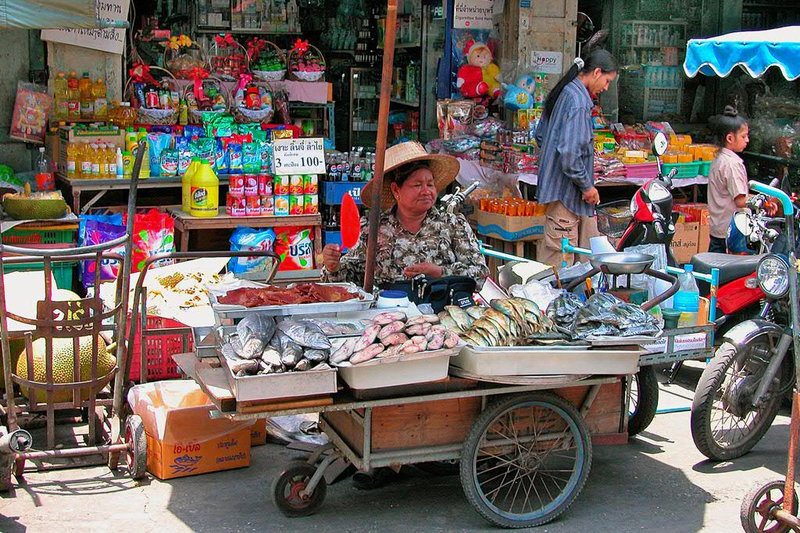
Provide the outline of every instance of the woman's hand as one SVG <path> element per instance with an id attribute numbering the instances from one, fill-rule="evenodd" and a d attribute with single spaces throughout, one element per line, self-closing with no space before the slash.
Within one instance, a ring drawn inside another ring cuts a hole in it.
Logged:
<path id="1" fill-rule="evenodd" d="M 590 188 L 582 193 L 582 200 L 591 205 L 596 205 L 600 203 L 599 193 L 595 186 Z"/>
<path id="2" fill-rule="evenodd" d="M 329 244 L 324 247 L 322 252 L 323 262 L 324 265 L 329 272 L 336 272 L 339 268 L 341 255 L 341 250 L 340 246 L 333 244 Z"/>
<path id="3" fill-rule="evenodd" d="M 444 270 L 442 267 L 429 262 L 423 262 L 425 263 L 420 263 L 407 267 L 403 271 L 403 273 L 406 277 L 411 278 L 420 274 L 424 274 L 431 277 L 438 278 L 443 276 Z"/>

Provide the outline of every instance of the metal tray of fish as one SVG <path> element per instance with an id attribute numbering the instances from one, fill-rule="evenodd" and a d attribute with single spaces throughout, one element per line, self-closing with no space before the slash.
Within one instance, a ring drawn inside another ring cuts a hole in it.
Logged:
<path id="1" fill-rule="evenodd" d="M 211 357 L 216 357 L 218 354 L 219 339 L 214 326 L 205 326 L 201 327 L 192 327 L 193 339 L 193 343 L 195 350 L 196 356 L 200 358 Z"/>
<path id="2" fill-rule="evenodd" d="M 288 316 L 333 314 L 341 312 L 356 311 L 368 309 L 374 304 L 374 296 L 368 293 L 353 283 L 320 283 L 320 285 L 328 285 L 342 287 L 357 295 L 357 298 L 341 302 L 323 302 L 296 304 L 262 306 L 249 308 L 241 305 L 222 304 L 218 302 L 216 293 L 209 291 L 211 306 L 218 318 L 223 319 L 231 319 L 242 318 L 250 314 L 263 313 L 273 316 Z"/>
<path id="3" fill-rule="evenodd" d="M 594 349 L 590 347 L 577 348 L 573 346 L 525 346 L 503 347 L 480 347 L 467 344 L 450 363 L 473 374 L 489 376 L 603 374 L 615 375 L 636 373 L 638 366 L 639 357 L 644 351 L 638 347 L 626 349 Z"/>
<path id="4" fill-rule="evenodd" d="M 219 358 L 226 370 L 226 378 L 238 402 L 252 402 L 327 395 L 337 392 L 337 370 L 332 367 L 320 369 L 238 377 L 232 372 L 226 357 L 220 355 Z"/>

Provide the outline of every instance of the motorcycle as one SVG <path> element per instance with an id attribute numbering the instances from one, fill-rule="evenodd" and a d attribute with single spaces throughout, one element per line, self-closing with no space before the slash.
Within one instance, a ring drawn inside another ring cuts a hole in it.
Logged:
<path id="1" fill-rule="evenodd" d="M 702 374 L 697 386 L 691 409 L 691 431 L 697 449 L 711 460 L 729 460 L 742 456 L 755 446 L 769 428 L 782 403 L 792 390 L 794 383 L 794 359 L 790 354 L 798 318 L 791 313 L 792 299 L 798 299 L 796 284 L 789 278 L 798 276 L 786 257 L 792 257 L 790 242 L 797 249 L 795 238 L 798 226 L 797 205 L 778 189 L 753 182 L 750 187 L 763 193 L 750 201 L 751 214 L 737 214 L 733 222 L 749 240 L 760 239 L 772 252 L 750 260 L 755 263 L 754 280 L 764 297 L 758 316 L 734 325 L 722 337 L 722 343 Z M 785 217 L 770 219 L 763 210 L 766 197 L 783 195 Z M 783 232 L 772 227 L 778 223 L 786 225 Z M 742 261 L 742 256 L 731 256 L 736 260 Z"/>

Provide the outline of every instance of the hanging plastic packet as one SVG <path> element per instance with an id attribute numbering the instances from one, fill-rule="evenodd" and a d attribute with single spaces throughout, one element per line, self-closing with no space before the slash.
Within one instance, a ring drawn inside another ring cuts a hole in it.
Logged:
<path id="1" fill-rule="evenodd" d="M 228 173 L 229 169 L 229 163 L 227 153 L 224 147 L 223 140 L 218 138 L 216 141 L 213 160 L 214 162 L 211 166 L 216 173 Z"/>
<path id="2" fill-rule="evenodd" d="M 263 229 L 257 230 L 252 228 L 242 227 L 237 227 L 232 234 L 230 239 L 231 247 L 231 251 L 240 251 L 271 250 L 275 244 L 276 238 L 275 232 L 271 229 Z M 260 256 L 252 256 L 250 257 L 235 257 L 231 258 L 228 264 L 229 271 L 233 273 L 240 273 L 266 271 L 271 261 L 268 257 Z"/>
<path id="3" fill-rule="evenodd" d="M 276 234 L 275 251 L 281 258 L 281 263 L 279 267 L 280 271 L 305 270 L 309 270 L 314 268 L 314 247 L 312 229 L 307 227 L 284 227 L 278 229 Z M 276 212 L 277 210 L 277 198 L 276 200 Z"/>
<path id="4" fill-rule="evenodd" d="M 261 170 L 261 160 L 258 143 L 252 142 L 247 142 L 242 145 L 242 169 L 244 174 L 258 174 Z"/>
<path id="5" fill-rule="evenodd" d="M 161 167 L 161 154 L 165 149 L 169 148 L 172 139 L 171 135 L 163 133 L 149 133 L 147 136 L 147 143 L 149 148 L 150 168 L 150 173 L 151 177 L 157 177 L 160 175 Z"/>
<path id="6" fill-rule="evenodd" d="M 94 220 L 90 220 L 85 223 L 84 244 L 88 246 L 102 244 L 117 239 L 126 235 L 126 229 L 124 225 L 108 224 Z M 121 265 L 117 259 L 102 259 L 99 266 L 96 261 L 83 261 L 81 269 L 83 288 L 94 287 L 95 277 L 99 269 L 100 281 L 107 281 L 116 279 Z M 124 255 L 126 245 L 122 244 L 105 252 L 105 254 L 115 254 Z"/>
<path id="7" fill-rule="evenodd" d="M 228 171 L 231 174 L 241 174 L 243 171 L 243 145 L 239 142 L 227 142 Z"/>
<path id="8" fill-rule="evenodd" d="M 178 174 L 179 162 L 179 154 L 178 150 L 172 149 L 166 149 L 161 153 L 160 174 L 162 176 L 175 176 Z"/>

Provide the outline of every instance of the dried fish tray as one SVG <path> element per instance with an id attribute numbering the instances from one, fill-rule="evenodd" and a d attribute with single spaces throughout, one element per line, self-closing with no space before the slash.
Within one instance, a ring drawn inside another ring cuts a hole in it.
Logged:
<path id="1" fill-rule="evenodd" d="M 450 359 L 459 352 L 460 346 L 449 349 L 433 350 L 382 358 L 378 357 L 366 362 L 348 366 L 340 365 L 338 369 L 340 376 L 350 388 L 358 390 L 382 388 L 441 380 L 447 377 Z"/>
<path id="2" fill-rule="evenodd" d="M 219 356 L 225 370 L 228 382 L 234 395 L 239 402 L 257 402 L 262 401 L 326 395 L 335 393 L 337 389 L 336 368 L 329 368 L 321 370 L 311 370 L 239 377 L 235 376 L 231 370 L 225 357 Z"/>
<path id="3" fill-rule="evenodd" d="M 218 298 L 224 294 L 212 289 L 208 290 L 211 301 L 211 305 L 218 319 L 232 319 L 241 318 L 254 313 L 263 313 L 272 316 L 285 316 L 316 315 L 365 310 L 370 308 L 374 302 L 374 295 L 365 292 L 359 287 L 351 283 L 330 283 L 321 285 L 342 286 L 359 297 L 341 302 L 328 302 L 250 307 L 238 305 L 222 304 L 218 302 Z M 254 283 L 247 286 L 258 287 Z"/>
<path id="4" fill-rule="evenodd" d="M 635 373 L 638 368 L 639 357 L 643 351 L 638 347 L 629 347 L 613 349 L 605 349 L 577 348 L 573 346 L 552 346 L 482 347 L 466 345 L 452 361 L 452 365 L 476 375 L 495 376 L 602 374 L 614 375 Z"/>

